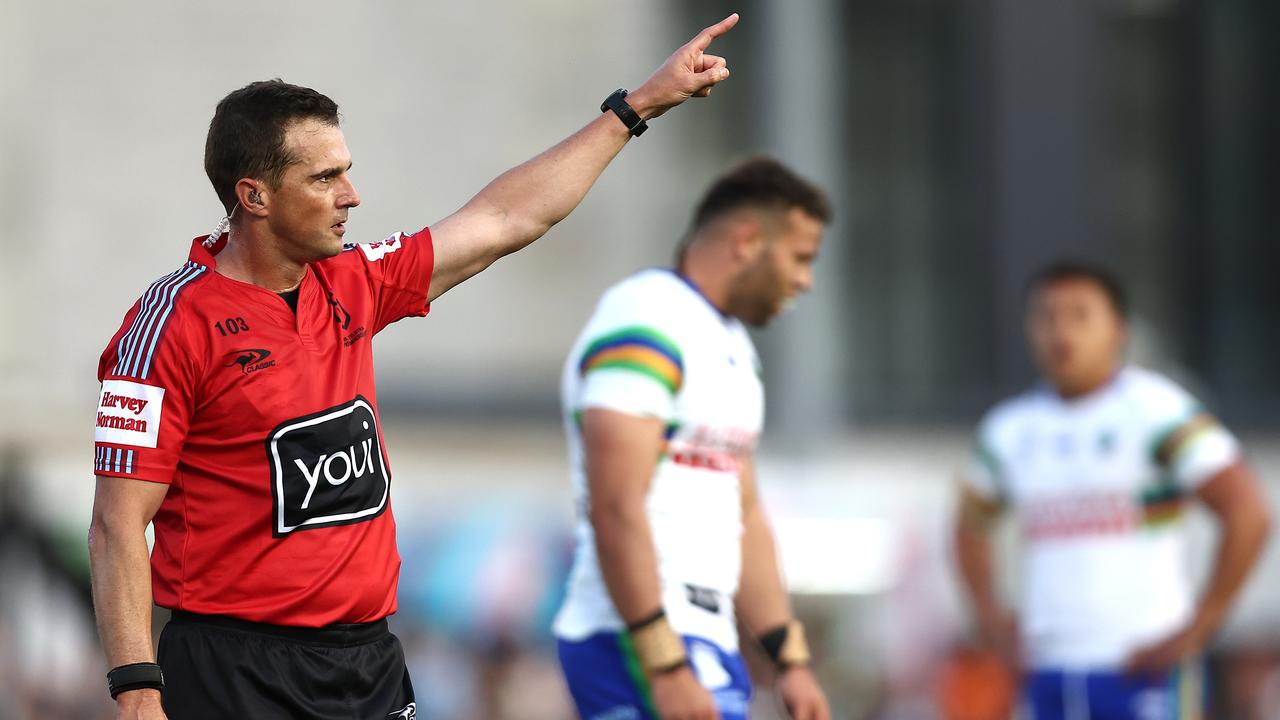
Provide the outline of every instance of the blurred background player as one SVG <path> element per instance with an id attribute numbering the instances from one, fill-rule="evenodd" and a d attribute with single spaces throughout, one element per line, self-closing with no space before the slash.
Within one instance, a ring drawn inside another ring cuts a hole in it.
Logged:
<path id="1" fill-rule="evenodd" d="M 1149 719 L 1199 716 L 1204 700 L 1197 658 L 1224 619 L 1268 535 L 1269 517 L 1254 476 L 1243 460 L 1235 438 L 1179 386 L 1159 374 L 1126 364 L 1127 308 L 1123 289 L 1107 271 L 1087 265 L 1058 263 L 1037 274 L 1029 286 L 1025 329 L 1044 384 L 995 407 L 980 424 L 972 465 L 964 472 L 956 528 L 956 550 L 962 579 L 983 632 L 1013 667 L 1025 670 L 1024 697 L 1035 718 Z M 1020 530 L 1022 600 L 1019 621 L 1014 621 L 997 600 L 990 538 L 995 517 L 1011 510 Z M 1206 589 L 1196 603 L 1184 556 L 1182 513 L 1194 497 L 1218 519 L 1220 540 Z"/>
<path id="2" fill-rule="evenodd" d="M 615 91 L 588 125 L 544 153 L 502 174 L 456 212 L 418 233 L 343 248 L 348 213 L 361 202 L 349 173 L 352 163 L 333 100 L 315 91 L 276 80 L 250 84 L 221 100 L 209 128 L 204 165 L 228 216 L 210 236 L 194 240 L 187 264 L 153 284 L 129 313 L 101 357 L 95 468 L 97 479 L 89 544 L 95 611 L 110 670 L 107 684 L 121 718 L 413 718 L 417 708 L 402 649 L 385 619 L 397 610 L 400 565 L 373 370 L 372 337 L 399 319 L 426 315 L 432 302 L 445 292 L 542 236 L 576 207 L 606 167 L 645 123 L 727 78 L 725 60 L 703 51 L 737 22 L 734 14 L 682 45 L 636 92 Z M 151 631 L 153 602 L 174 612 L 154 651 Z M 150 553 L 145 531 L 154 528 L 155 549 Z"/>
<path id="3" fill-rule="evenodd" d="M 794 619 L 776 559 L 775 543 L 755 486 L 754 453 L 763 422 L 763 393 L 758 358 L 744 325 L 764 326 L 813 283 L 813 264 L 831 211 L 825 193 L 773 159 L 757 158 L 742 164 L 714 182 L 699 205 L 675 269 L 650 269 L 625 279 L 606 291 L 570 354 L 564 371 L 562 398 L 578 512 L 577 551 L 565 601 L 555 624 L 561 663 L 579 713 L 585 718 L 745 718 L 752 688 L 738 648 L 737 621 L 758 638 L 779 669 L 778 693 L 793 718 L 823 720 L 829 716 L 826 700 L 807 666 L 809 658 L 801 625 Z"/>

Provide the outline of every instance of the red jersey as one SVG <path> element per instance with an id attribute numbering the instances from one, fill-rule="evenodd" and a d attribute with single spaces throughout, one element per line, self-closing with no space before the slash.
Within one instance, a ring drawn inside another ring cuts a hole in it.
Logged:
<path id="1" fill-rule="evenodd" d="M 151 558 L 154 601 L 163 607 L 283 625 L 312 627 L 377 620 L 395 612 L 399 565 L 389 493 L 391 476 L 379 426 L 371 340 L 382 328 L 404 317 L 425 315 L 434 258 L 429 230 L 413 235 L 398 234 L 378 244 L 349 246 L 337 256 L 309 265 L 300 286 L 296 314 L 278 293 L 217 274 L 215 257 L 226 243 L 226 235 L 208 249 L 196 238 L 186 265 L 153 283 L 129 312 L 100 359 L 98 375 L 102 383 L 96 430 L 95 474 L 169 484 L 168 493 L 153 520 L 155 541 Z"/>

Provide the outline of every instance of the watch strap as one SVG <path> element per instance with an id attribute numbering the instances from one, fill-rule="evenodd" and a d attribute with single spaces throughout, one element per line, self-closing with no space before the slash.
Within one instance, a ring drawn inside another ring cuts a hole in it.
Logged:
<path id="1" fill-rule="evenodd" d="M 618 89 L 607 97 L 601 105 L 601 112 L 612 111 L 622 122 L 632 136 L 638 137 L 644 133 L 648 128 L 647 124 L 625 99 L 629 92 L 624 89 Z"/>
<path id="2" fill-rule="evenodd" d="M 140 689 L 163 689 L 164 685 L 163 671 L 157 663 L 144 662 L 124 665 L 114 668 L 107 673 L 108 689 L 113 699 L 123 692 Z"/>

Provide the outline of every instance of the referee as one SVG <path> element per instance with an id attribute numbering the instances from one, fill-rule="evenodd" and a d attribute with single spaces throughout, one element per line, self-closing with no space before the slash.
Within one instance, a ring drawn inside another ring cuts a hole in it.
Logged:
<path id="1" fill-rule="evenodd" d="M 98 627 L 109 664 L 108 684 L 120 718 L 414 718 L 417 709 L 399 641 L 387 631 L 386 617 L 395 611 L 399 562 L 390 497 L 391 478 L 377 411 L 371 340 L 382 328 L 405 317 L 424 316 L 438 296 L 542 235 L 575 208 L 614 156 L 652 119 L 729 77 L 725 61 L 705 50 L 738 22 L 734 14 L 684 44 L 634 93 L 619 91 L 606 98 L 601 115 L 558 145 L 497 178 L 458 211 L 426 229 L 363 245 L 343 245 L 347 213 L 361 202 L 349 175 L 351 162 L 333 101 L 313 90 L 275 80 L 254 83 L 228 94 L 217 106 L 206 140 L 205 169 L 229 217 L 211 235 L 194 239 L 186 263 L 146 288 L 100 356 L 95 439 L 96 495 L 88 541 Z M 150 630 L 152 603 L 174 611 L 154 654 Z M 147 524 L 154 526 L 154 549 L 148 558 Z"/>

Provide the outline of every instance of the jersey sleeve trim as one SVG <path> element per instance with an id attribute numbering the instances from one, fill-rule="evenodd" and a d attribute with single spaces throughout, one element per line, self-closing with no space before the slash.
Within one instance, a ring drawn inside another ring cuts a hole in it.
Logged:
<path id="1" fill-rule="evenodd" d="M 134 465 L 135 455 L 134 450 L 104 446 L 96 446 L 94 469 L 97 474 L 130 475 L 134 474 Z"/>
<path id="2" fill-rule="evenodd" d="M 997 506 L 1006 500 L 1006 490 L 1001 463 L 998 456 L 980 437 L 972 445 L 969 461 L 963 468 L 960 474 L 963 484 L 985 500 Z"/>
<path id="3" fill-rule="evenodd" d="M 195 262 L 188 262 L 176 271 L 154 282 L 148 289 L 141 300 L 139 309 L 129 329 L 120 339 L 116 348 L 117 362 L 109 373 L 113 377 L 130 377 L 145 381 L 150 373 L 157 348 L 170 318 L 178 297 L 183 288 L 206 272 L 208 268 Z"/>
<path id="4" fill-rule="evenodd" d="M 1205 413 L 1200 413 L 1187 420 L 1180 422 L 1159 433 L 1152 446 L 1152 455 L 1157 465 L 1167 468 L 1173 466 L 1181 453 L 1191 446 L 1208 432 L 1221 426 L 1215 418 Z"/>
<path id="5" fill-rule="evenodd" d="M 994 452 L 982 441 L 977 441 L 974 446 L 974 456 L 990 475 L 994 483 L 999 487 L 1002 474 L 1000 462 Z"/>
<path id="6" fill-rule="evenodd" d="M 579 371 L 584 377 L 592 371 L 604 369 L 615 369 L 626 370 L 650 377 L 662 385 L 674 396 L 682 387 L 684 367 L 682 356 L 677 345 L 667 336 L 651 328 L 640 326 L 632 326 L 607 334 L 588 345 L 579 364 Z"/>

